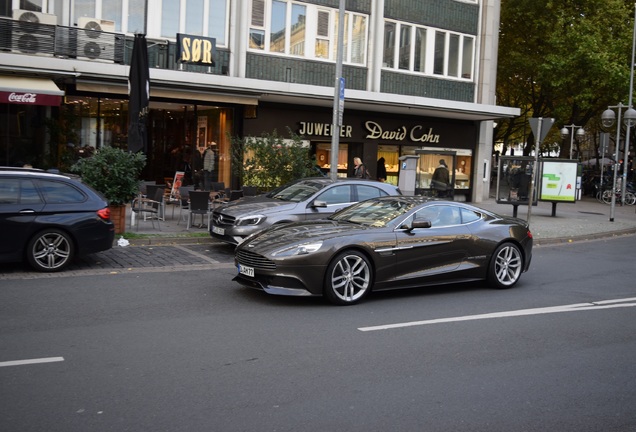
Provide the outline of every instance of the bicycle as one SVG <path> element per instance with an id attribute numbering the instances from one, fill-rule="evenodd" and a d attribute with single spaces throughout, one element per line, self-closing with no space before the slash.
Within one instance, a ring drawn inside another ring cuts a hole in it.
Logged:
<path id="1" fill-rule="evenodd" d="M 602 202 L 607 204 L 611 204 L 612 196 L 613 194 L 615 197 L 615 203 L 622 203 L 622 191 L 619 189 L 612 190 L 608 189 L 602 192 L 601 197 Z M 636 204 L 636 195 L 630 191 L 626 191 L 624 201 L 626 205 L 632 205 Z"/>

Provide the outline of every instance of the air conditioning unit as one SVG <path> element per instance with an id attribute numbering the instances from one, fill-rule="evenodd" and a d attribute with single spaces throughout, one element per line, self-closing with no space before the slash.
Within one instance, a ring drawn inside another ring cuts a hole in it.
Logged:
<path id="1" fill-rule="evenodd" d="M 52 14 L 48 14 L 19 9 L 13 9 L 13 19 L 18 21 L 22 24 L 23 23 L 41 24 L 56 25 L 57 23 L 57 16 Z"/>
<path id="2" fill-rule="evenodd" d="M 116 51 L 119 49 L 116 46 L 117 35 L 115 33 L 115 21 L 84 17 L 78 18 L 78 26 L 81 30 L 78 31 L 77 44 L 77 56 L 95 60 L 99 59 L 112 61 L 117 55 Z"/>
<path id="3" fill-rule="evenodd" d="M 28 54 L 53 55 L 55 46 L 55 26 L 57 23 L 57 19 L 56 15 L 19 9 L 13 9 L 13 19 L 18 22 L 13 28 L 11 39 L 11 51 Z"/>
<path id="4" fill-rule="evenodd" d="M 94 18 L 84 17 L 79 17 L 78 22 L 78 27 L 84 29 L 88 36 L 95 38 L 99 37 L 98 32 L 115 32 L 115 21 Z"/>

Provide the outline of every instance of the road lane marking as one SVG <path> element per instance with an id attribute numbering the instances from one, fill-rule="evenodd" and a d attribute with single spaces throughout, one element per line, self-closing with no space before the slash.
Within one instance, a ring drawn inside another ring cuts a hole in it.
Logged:
<path id="1" fill-rule="evenodd" d="M 629 303 L 636 301 L 636 298 L 626 298 L 624 299 L 605 300 L 587 303 L 582 303 L 550 307 L 526 309 L 464 316 L 398 323 L 357 328 L 361 331 L 365 332 L 426 325 L 477 320 L 500 318 L 557 313 L 619 308 L 636 306 L 636 303 Z"/>
<path id="2" fill-rule="evenodd" d="M 34 364 L 47 363 L 64 361 L 64 357 L 51 357 L 47 358 L 29 359 L 12 361 L 0 362 L 0 367 L 15 366 Z"/>

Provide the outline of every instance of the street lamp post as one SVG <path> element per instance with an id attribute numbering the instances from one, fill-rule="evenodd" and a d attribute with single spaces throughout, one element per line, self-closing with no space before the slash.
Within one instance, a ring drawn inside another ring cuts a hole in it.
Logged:
<path id="1" fill-rule="evenodd" d="M 615 124 L 616 115 L 613 109 L 617 108 L 618 116 L 618 120 L 616 123 L 616 136 L 614 158 L 614 168 L 612 189 L 610 215 L 610 222 L 614 222 L 614 216 L 616 201 L 616 187 L 618 170 L 620 146 L 620 140 L 621 118 L 623 108 L 627 108 L 624 121 L 627 127 L 627 134 L 626 139 L 629 139 L 629 131 L 632 125 L 634 125 L 636 121 L 636 110 L 633 109 L 619 102 L 618 106 L 609 106 L 608 109 L 603 112 L 601 118 L 603 126 L 607 128 L 611 127 Z M 624 198 L 622 202 L 624 203 Z"/>
<path id="2" fill-rule="evenodd" d="M 561 130 L 561 135 L 563 139 L 564 139 L 570 136 L 570 150 L 569 159 L 573 159 L 573 154 L 574 134 L 575 136 L 574 130 L 576 127 L 576 136 L 581 138 L 586 134 L 582 126 L 572 124 L 570 125 L 565 125 Z M 572 132 L 568 131 L 568 127 L 572 129 Z"/>

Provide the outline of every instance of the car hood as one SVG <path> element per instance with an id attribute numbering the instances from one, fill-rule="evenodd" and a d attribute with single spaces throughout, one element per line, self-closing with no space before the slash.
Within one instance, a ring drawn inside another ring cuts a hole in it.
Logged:
<path id="1" fill-rule="evenodd" d="M 258 196 L 256 197 L 249 197 L 230 202 L 222 206 L 218 211 L 226 215 L 237 217 L 250 214 L 269 214 L 293 209 L 302 203 L 285 201 L 264 196 Z"/>
<path id="2" fill-rule="evenodd" d="M 253 237 L 248 238 L 240 247 L 249 247 L 249 250 L 260 253 L 264 253 L 288 245 L 303 243 L 314 240 L 327 240 L 333 238 L 357 233 L 371 229 L 370 227 L 344 222 L 338 222 L 325 219 L 306 222 L 300 222 L 281 225 L 276 225 L 262 231 Z"/>

